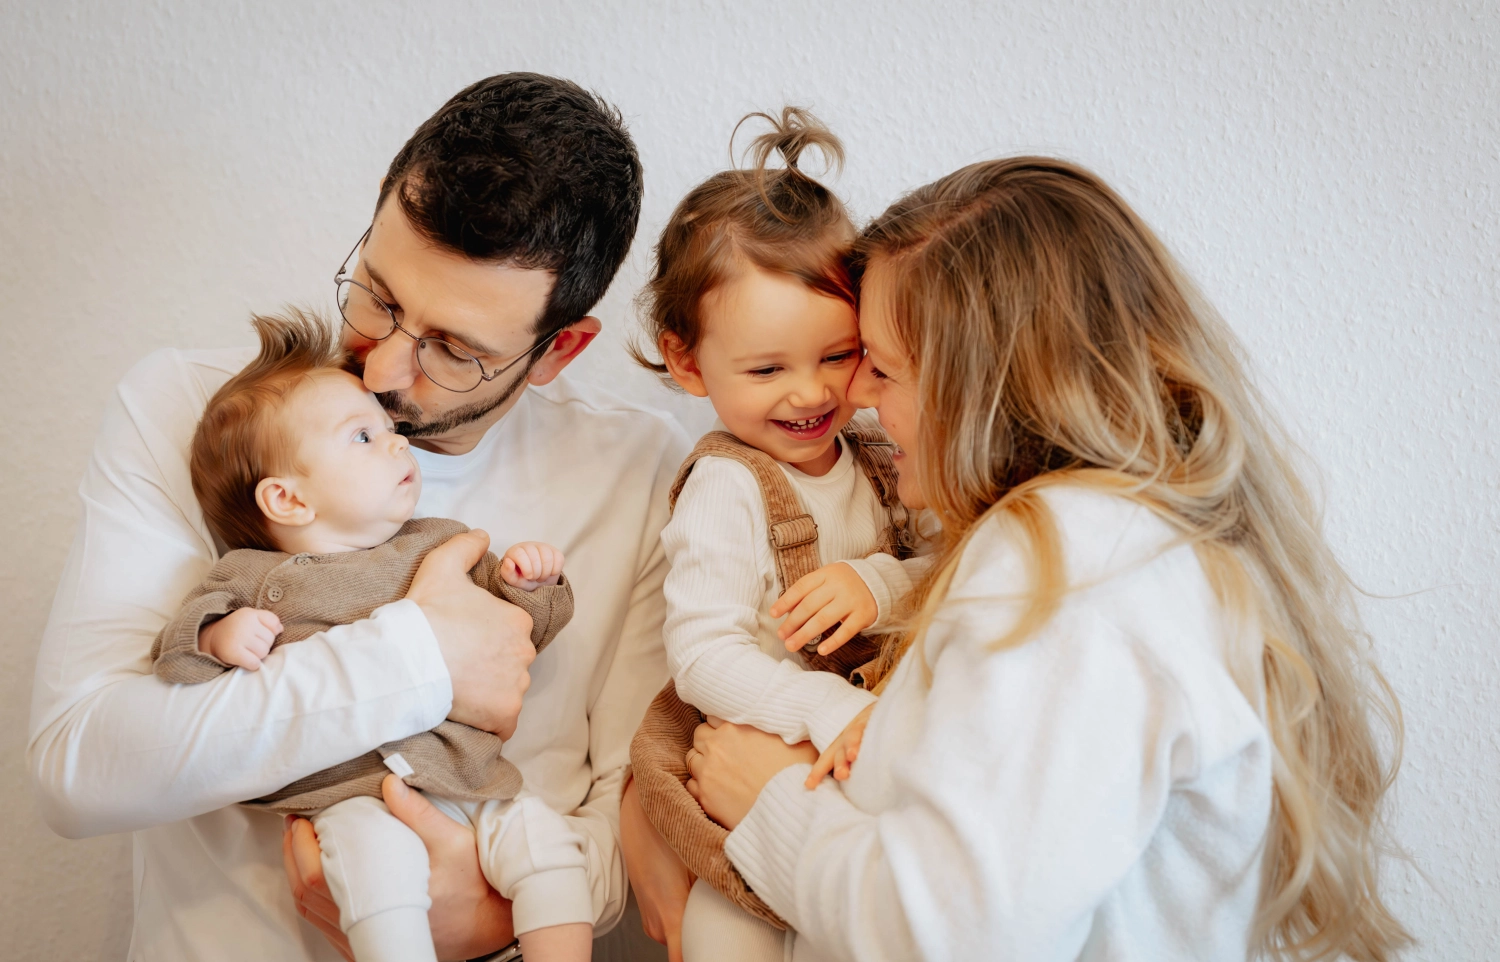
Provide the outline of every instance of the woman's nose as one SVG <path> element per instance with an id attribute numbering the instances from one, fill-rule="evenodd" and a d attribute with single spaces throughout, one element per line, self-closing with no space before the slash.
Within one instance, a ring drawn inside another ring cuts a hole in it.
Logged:
<path id="1" fill-rule="evenodd" d="M 848 399 L 858 408 L 872 408 L 878 406 L 877 382 L 872 372 L 873 368 L 869 358 L 865 356 L 855 371 L 847 392 Z"/>
<path id="2" fill-rule="evenodd" d="M 393 335 L 377 342 L 364 356 L 363 378 L 366 389 L 376 394 L 410 388 L 415 381 L 416 363 L 412 340 L 403 336 L 396 336 L 396 331 Z"/>

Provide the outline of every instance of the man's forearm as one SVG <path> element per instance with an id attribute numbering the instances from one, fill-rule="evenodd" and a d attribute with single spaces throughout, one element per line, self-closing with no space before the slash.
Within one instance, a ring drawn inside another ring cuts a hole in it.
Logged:
<path id="1" fill-rule="evenodd" d="M 27 756 L 45 819 L 61 835 L 79 837 L 134 830 L 182 819 L 269 793 L 292 781 L 435 725 L 446 715 L 451 694 L 447 671 L 417 606 L 404 603 L 380 609 L 375 618 L 333 630 L 276 651 L 257 672 L 235 670 L 202 685 L 168 685 L 156 677 L 126 671 L 76 699 L 61 716 L 33 735 Z"/>

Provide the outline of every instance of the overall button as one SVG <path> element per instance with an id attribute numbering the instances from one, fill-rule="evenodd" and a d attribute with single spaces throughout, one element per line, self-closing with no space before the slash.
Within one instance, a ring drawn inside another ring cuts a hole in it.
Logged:
<path id="1" fill-rule="evenodd" d="M 274 602 L 280 601 L 283 595 L 282 587 L 273 585 L 268 590 L 266 595 L 269 601 Z"/>

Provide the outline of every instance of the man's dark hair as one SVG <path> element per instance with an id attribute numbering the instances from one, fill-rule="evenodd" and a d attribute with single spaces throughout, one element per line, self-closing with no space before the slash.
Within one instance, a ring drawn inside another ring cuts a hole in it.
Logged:
<path id="1" fill-rule="evenodd" d="M 536 327 L 539 340 L 580 319 L 601 299 L 629 249 L 638 225 L 643 185 L 642 169 L 633 143 L 616 108 L 570 81 L 529 73 L 507 73 L 484 79 L 458 93 L 418 128 L 389 165 L 376 211 L 393 192 L 414 229 L 433 243 L 477 260 L 509 262 L 522 268 L 553 270 L 556 282 Z"/>

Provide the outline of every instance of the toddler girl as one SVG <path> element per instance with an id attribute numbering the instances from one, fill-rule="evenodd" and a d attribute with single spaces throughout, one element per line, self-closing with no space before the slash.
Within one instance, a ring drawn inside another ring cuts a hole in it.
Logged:
<path id="1" fill-rule="evenodd" d="M 705 832 L 701 846 L 722 848 L 722 834 L 696 808 L 674 814 L 652 799 L 650 740 L 671 720 L 677 697 L 708 715 L 828 749 L 849 728 L 841 757 L 844 776 L 873 695 L 842 677 L 873 651 L 841 659 L 861 631 L 883 629 L 912 583 L 911 561 L 899 561 L 907 540 L 885 437 L 871 424 L 854 423 L 846 389 L 862 355 L 846 258 L 855 232 L 839 199 L 797 167 L 804 150 L 816 146 L 831 162 L 843 159 L 838 140 L 807 113 L 787 107 L 772 128 L 753 144 L 754 168 L 721 172 L 696 188 L 678 205 L 657 247 L 655 271 L 646 294 L 650 332 L 663 360 L 637 359 L 692 395 L 709 398 L 718 416 L 717 428 L 700 442 L 678 476 L 673 518 L 661 535 L 667 556 L 665 647 L 674 682 L 653 707 L 631 752 L 644 808 L 654 824 L 697 873 L 682 920 L 684 959 L 781 958 L 784 924 L 746 890 L 725 861 L 704 860 L 692 833 Z M 784 168 L 767 169 L 772 154 L 782 155 Z"/>
<path id="2" fill-rule="evenodd" d="M 357 378 L 342 369 L 334 333 L 313 317 L 294 312 L 287 318 L 256 317 L 261 355 L 212 396 L 192 441 L 191 480 L 209 527 L 229 548 L 160 633 L 153 648 L 154 671 L 169 683 L 200 683 L 236 668 L 255 671 L 274 646 L 299 641 L 329 627 L 367 618 L 375 608 L 404 597 L 426 552 L 467 529 L 454 521 L 412 518 L 422 486 L 418 465 L 385 411 Z M 323 854 L 324 872 L 357 962 L 436 960 L 427 921 L 429 857 L 421 840 L 383 806 L 380 784 L 390 771 L 421 790 L 447 815 L 475 829 L 482 870 L 493 888 L 511 900 L 522 949 L 529 960 L 585 960 L 590 957 L 593 913 L 581 839 L 540 798 L 521 792 L 521 774 L 500 755 L 501 737 L 448 720 L 435 728 L 302 779 L 250 804 L 277 813 L 311 815 Z M 572 591 L 561 575 L 562 555 L 550 544 L 515 544 L 501 560 L 488 553 L 469 574 L 477 584 L 528 612 L 538 650 L 550 641 L 572 616 Z"/>

